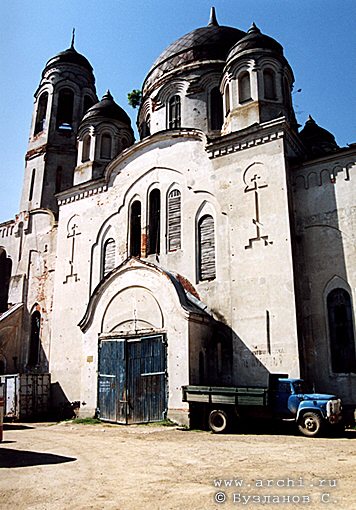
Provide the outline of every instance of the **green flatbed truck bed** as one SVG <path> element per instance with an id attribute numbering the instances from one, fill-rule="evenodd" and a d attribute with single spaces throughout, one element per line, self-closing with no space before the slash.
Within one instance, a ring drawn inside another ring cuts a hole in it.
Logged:
<path id="1" fill-rule="evenodd" d="M 269 392 L 267 388 L 251 387 L 224 387 L 202 386 L 195 386 L 189 385 L 182 388 L 183 396 L 183 401 L 190 403 L 198 403 L 231 405 L 242 406 L 260 406 L 264 407 L 268 405 L 268 398 Z"/>

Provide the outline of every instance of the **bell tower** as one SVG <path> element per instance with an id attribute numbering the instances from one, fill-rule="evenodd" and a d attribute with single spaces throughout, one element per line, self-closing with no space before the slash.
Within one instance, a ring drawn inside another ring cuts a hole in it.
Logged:
<path id="1" fill-rule="evenodd" d="M 54 194 L 73 186 L 73 174 L 77 159 L 76 138 L 80 121 L 87 110 L 98 101 L 96 94 L 95 81 L 92 67 L 87 59 L 74 49 L 74 30 L 70 48 L 58 54 L 49 60 L 44 68 L 39 86 L 35 93 L 33 113 L 28 148 L 25 158 L 25 172 L 23 188 L 20 206 L 20 211 L 29 211 L 39 208 L 45 208 L 57 213 L 57 202 Z"/>

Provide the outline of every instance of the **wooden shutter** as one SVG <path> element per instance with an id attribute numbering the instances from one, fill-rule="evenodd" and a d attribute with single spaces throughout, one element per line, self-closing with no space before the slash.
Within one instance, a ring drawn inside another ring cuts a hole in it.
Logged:
<path id="1" fill-rule="evenodd" d="M 181 249 L 181 195 L 180 191 L 175 189 L 170 192 L 168 198 L 168 251 L 175 251 Z"/>
<path id="2" fill-rule="evenodd" d="M 204 216 L 199 222 L 198 226 L 199 234 L 199 243 L 200 253 L 199 260 L 200 266 L 199 270 L 200 274 L 200 280 L 207 280 L 216 278 L 215 257 L 215 244 L 214 225 L 214 221 L 212 216 Z"/>

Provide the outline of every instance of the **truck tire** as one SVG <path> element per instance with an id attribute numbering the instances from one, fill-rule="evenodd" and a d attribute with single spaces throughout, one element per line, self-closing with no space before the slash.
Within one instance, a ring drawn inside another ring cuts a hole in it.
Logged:
<path id="1" fill-rule="evenodd" d="M 298 427 L 300 432 L 304 435 L 308 437 L 313 437 L 317 436 L 320 432 L 322 424 L 321 419 L 319 415 L 313 412 L 306 412 L 299 418 L 298 423 Z"/>
<path id="2" fill-rule="evenodd" d="M 210 430 L 214 433 L 222 433 L 227 431 L 229 422 L 227 413 L 225 411 L 221 410 L 212 410 L 209 415 L 208 422 Z"/>

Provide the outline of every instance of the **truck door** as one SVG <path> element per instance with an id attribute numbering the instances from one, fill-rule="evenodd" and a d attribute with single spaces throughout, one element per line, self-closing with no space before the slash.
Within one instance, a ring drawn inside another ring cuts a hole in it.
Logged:
<path id="1" fill-rule="evenodd" d="M 281 417 L 290 417 L 291 413 L 288 408 L 288 401 L 291 394 L 291 388 L 289 382 L 279 381 L 276 387 L 274 398 L 274 409 L 276 414 Z"/>

